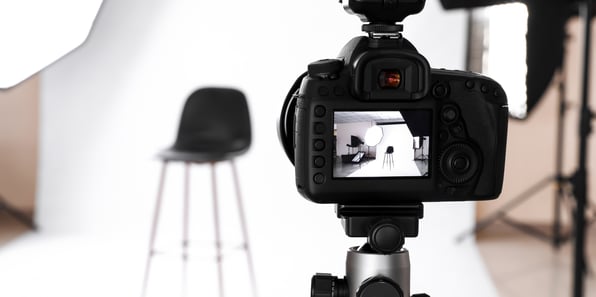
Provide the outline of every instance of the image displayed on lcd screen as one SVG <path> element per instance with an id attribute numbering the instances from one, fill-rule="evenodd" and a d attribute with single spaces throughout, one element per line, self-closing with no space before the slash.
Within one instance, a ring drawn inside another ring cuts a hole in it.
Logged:
<path id="1" fill-rule="evenodd" d="M 430 175 L 429 169 L 431 137 L 431 110 L 398 110 L 394 111 L 334 111 L 334 135 L 335 141 L 333 178 L 365 178 L 388 177 L 426 177 Z"/>

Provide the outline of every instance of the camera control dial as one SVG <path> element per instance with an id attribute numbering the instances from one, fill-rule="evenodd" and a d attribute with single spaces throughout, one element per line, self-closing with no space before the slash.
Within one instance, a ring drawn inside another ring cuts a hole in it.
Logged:
<path id="1" fill-rule="evenodd" d="M 454 184 L 462 184 L 468 181 L 473 177 L 474 177 L 479 167 L 480 160 L 475 151 L 471 146 L 463 143 L 456 143 L 446 148 L 443 152 L 440 158 L 440 169 L 443 176 L 450 182 Z"/>

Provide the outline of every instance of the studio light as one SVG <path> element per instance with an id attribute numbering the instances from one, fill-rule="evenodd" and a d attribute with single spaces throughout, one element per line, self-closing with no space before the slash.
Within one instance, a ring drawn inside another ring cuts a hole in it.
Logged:
<path id="1" fill-rule="evenodd" d="M 461 0 L 441 0 L 443 7 L 447 9 L 464 8 L 476 8 L 509 3 L 520 2 L 508 8 L 502 7 L 496 7 L 490 11 L 493 24 L 491 29 L 488 33 L 493 33 L 493 36 L 489 36 L 488 52 L 493 52 L 484 58 L 489 72 L 491 67 L 499 73 L 488 73 L 500 82 L 502 81 L 510 101 L 511 115 L 516 118 L 524 118 L 530 114 L 542 97 L 546 89 L 550 84 L 556 70 L 561 67 L 563 59 L 565 36 L 565 25 L 567 21 L 575 12 L 573 1 L 561 0 L 549 0 L 547 4 L 544 0 L 479 0 L 475 1 Z M 527 32 L 525 49 L 513 50 L 516 45 L 515 39 L 523 35 L 524 28 L 519 22 L 519 15 L 526 13 L 520 6 L 522 2 L 527 8 Z M 518 51 L 525 52 L 527 68 L 519 67 L 519 54 L 508 55 Z M 526 74 L 525 85 L 525 95 L 516 95 L 523 91 L 516 76 Z M 505 40 L 493 41 L 495 32 Z M 490 63 L 491 59 L 501 61 L 498 63 Z M 498 50 L 493 47 L 500 47 L 503 51 L 499 54 Z"/>
<path id="2" fill-rule="evenodd" d="M 0 89 L 12 87 L 36 73 L 81 45 L 86 40 L 103 0 L 19 0 L 17 1 L 0 1 L 0 35 L 2 42 L 0 49 Z"/>
<path id="3" fill-rule="evenodd" d="M 374 125 L 368 129 L 365 135 L 365 144 L 370 147 L 371 146 L 375 146 L 379 144 L 383 137 L 383 132 L 382 128 L 376 125 Z"/>
<path id="4" fill-rule="evenodd" d="M 481 72 L 499 82 L 507 92 L 509 109 L 510 115 L 515 118 L 526 118 L 528 108 L 526 79 L 528 71 L 526 54 L 527 50 L 526 45 L 527 23 L 528 15 L 527 8 L 524 4 L 518 3 L 494 6 L 486 8 L 483 14 L 485 24 L 484 29 L 485 35 L 483 39 L 488 46 L 484 46 L 482 58 L 483 63 Z"/>

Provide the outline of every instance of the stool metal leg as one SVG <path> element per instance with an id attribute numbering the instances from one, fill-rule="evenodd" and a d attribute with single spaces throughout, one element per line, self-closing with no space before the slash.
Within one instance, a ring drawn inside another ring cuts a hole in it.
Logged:
<path id="1" fill-rule="evenodd" d="M 395 167 L 394 163 L 393 154 L 390 154 L 390 170 L 394 167 Z"/>
<path id="2" fill-rule="evenodd" d="M 187 284 L 187 270 L 188 256 L 189 234 L 189 219 L 190 203 L 189 198 L 190 186 L 190 168 L 191 164 L 187 161 L 185 164 L 184 189 L 183 217 L 183 228 L 182 251 L 182 259 L 183 263 L 182 272 L 182 296 L 186 296 Z"/>
<path id="3" fill-rule="evenodd" d="M 212 179 L 213 203 L 213 209 L 215 232 L 216 242 L 215 240 L 216 255 L 216 259 L 218 270 L 219 296 L 224 297 L 223 269 L 222 256 L 221 236 L 220 231 L 219 208 L 218 204 L 216 174 L 216 166 L 215 162 L 211 163 Z"/>
<path id="4" fill-rule="evenodd" d="M 164 160 L 162 167 L 158 189 L 158 192 L 155 206 L 151 232 L 149 246 L 149 250 L 147 258 L 143 282 L 142 293 L 142 297 L 146 296 L 146 292 L 147 288 L 152 259 L 155 253 L 154 246 L 155 248 L 155 242 L 160 213 L 161 206 L 165 179 L 168 162 Z"/>
<path id="5" fill-rule="evenodd" d="M 252 288 L 253 297 L 257 297 L 257 290 L 255 273 L 249 241 L 248 231 L 246 221 L 243 204 L 241 193 L 240 189 L 239 180 L 236 167 L 234 160 L 231 160 L 231 164 L 232 168 L 237 200 L 239 215 L 241 222 L 241 227 L 243 235 L 244 244 L 244 248 L 246 252 L 247 260 L 249 271 Z"/>

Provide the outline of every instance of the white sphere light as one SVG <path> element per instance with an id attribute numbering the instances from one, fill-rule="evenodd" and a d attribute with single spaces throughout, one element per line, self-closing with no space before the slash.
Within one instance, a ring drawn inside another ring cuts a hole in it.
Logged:
<path id="1" fill-rule="evenodd" d="M 375 146 L 379 144 L 383 137 L 383 132 L 382 128 L 376 125 L 371 127 L 367 130 L 367 131 L 365 135 L 365 144 L 368 146 Z"/>

